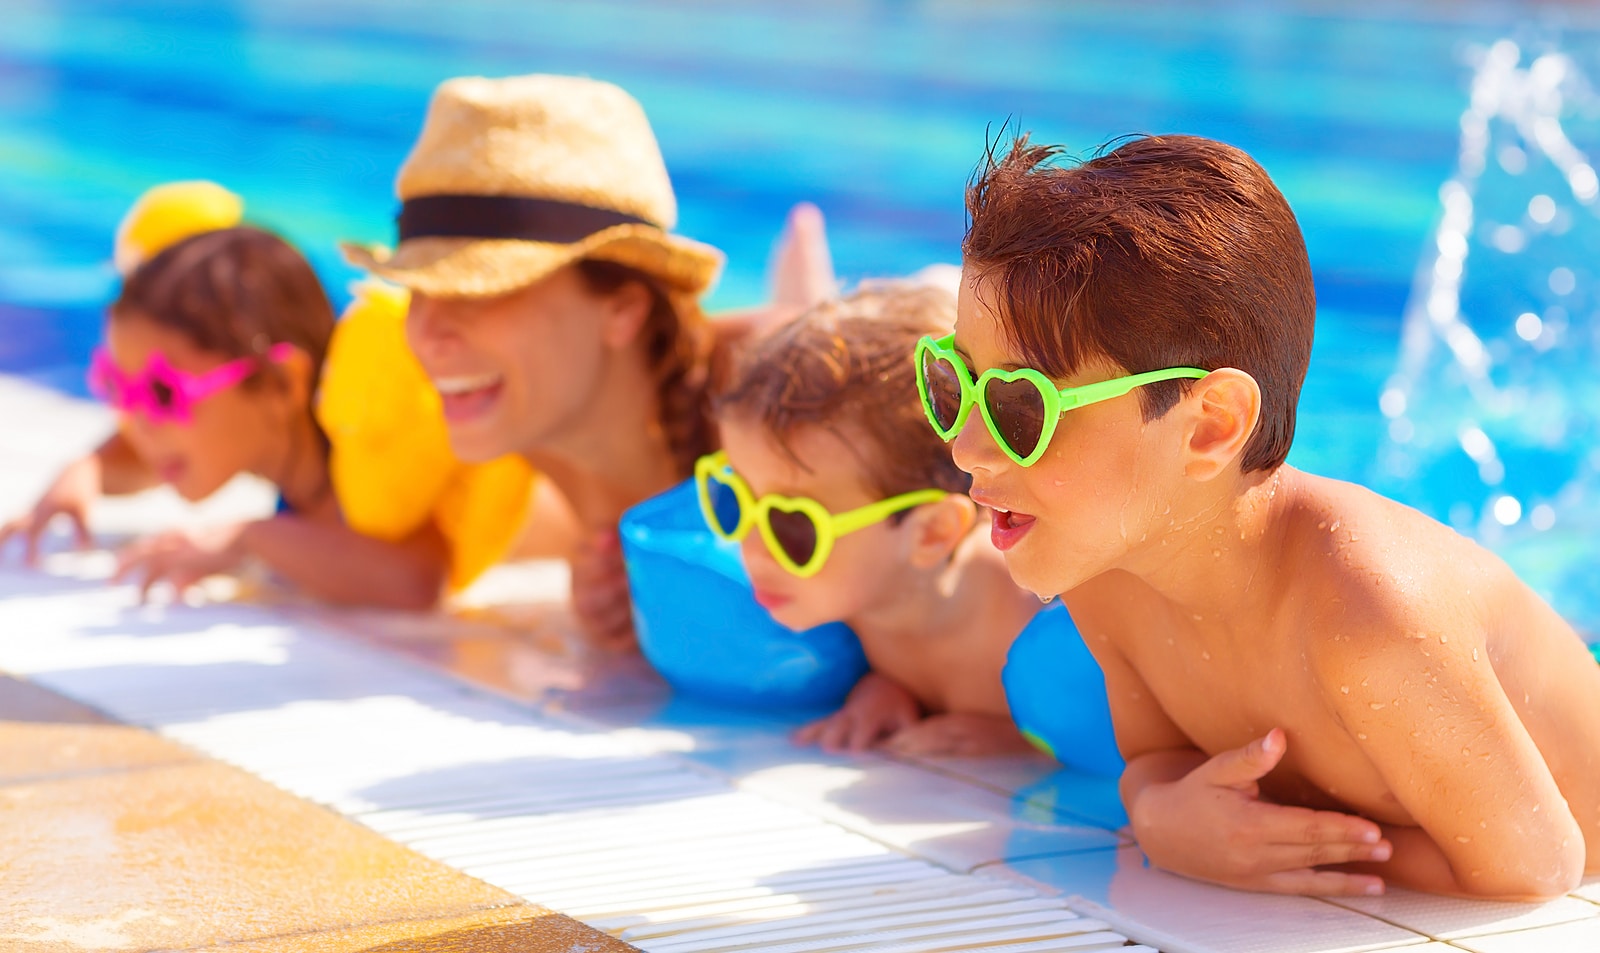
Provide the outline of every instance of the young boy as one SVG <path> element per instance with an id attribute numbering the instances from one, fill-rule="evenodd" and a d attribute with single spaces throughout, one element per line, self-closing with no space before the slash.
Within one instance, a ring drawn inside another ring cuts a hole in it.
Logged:
<path id="1" fill-rule="evenodd" d="M 1600 868 L 1600 672 L 1574 631 L 1490 553 L 1426 517 L 1356 486 L 1311 476 L 1284 465 L 1311 348 L 1315 301 L 1305 245 L 1289 206 L 1262 169 L 1240 150 L 1204 138 L 1141 137 L 1074 168 L 1052 164 L 1059 150 L 1020 143 L 981 172 L 971 190 L 956 334 L 918 349 L 929 418 L 973 480 L 972 498 L 993 509 L 992 537 L 1019 583 L 1038 594 L 1062 593 L 1104 673 L 1125 770 L 1120 786 L 1134 831 L 1153 864 L 1194 877 L 1254 890 L 1315 894 L 1381 893 L 1386 882 L 1427 891 L 1482 898 L 1531 899 L 1557 897 Z"/>
<path id="2" fill-rule="evenodd" d="M 832 750 L 861 751 L 881 741 L 904 753 L 980 754 L 1026 747 L 1010 719 L 1000 675 L 1012 642 L 1041 604 L 1010 580 L 1003 558 L 975 528 L 977 508 L 965 494 L 968 481 L 922 420 L 909 351 L 922 334 L 946 332 L 954 318 L 954 300 L 946 290 L 884 285 L 817 308 L 752 343 L 714 407 L 725 450 L 702 461 L 696 473 L 721 532 L 739 539 L 757 599 L 781 624 L 798 629 L 844 620 L 858 635 L 873 670 L 858 683 L 839 712 L 798 731 L 797 740 Z M 835 518 L 867 506 L 860 528 L 818 529 L 818 511 L 795 501 L 810 499 Z"/>

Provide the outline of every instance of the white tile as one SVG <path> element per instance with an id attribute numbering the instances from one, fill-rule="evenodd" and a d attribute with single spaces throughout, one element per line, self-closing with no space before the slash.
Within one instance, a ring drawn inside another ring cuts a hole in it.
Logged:
<path id="1" fill-rule="evenodd" d="M 1570 923 L 1452 941 L 1458 947 L 1478 953 L 1592 953 L 1600 949 L 1600 919 L 1590 919 Z"/>
<path id="2" fill-rule="evenodd" d="M 1353 953 L 1421 944 L 1428 939 L 1422 935 L 1313 898 L 1277 896 L 1236 891 L 1179 877 L 1148 866 L 1138 848 L 1128 847 L 1109 852 L 1096 852 L 1013 862 L 991 869 L 996 875 L 1007 871 L 1060 890 L 1076 910 L 1101 918 L 1136 941 L 1156 947 L 1166 953 Z"/>
<path id="3" fill-rule="evenodd" d="M 1065 767 L 1041 754 L 984 758 L 902 758 L 909 763 L 923 764 L 941 773 L 969 780 L 978 785 L 1010 795 L 1023 810 L 1032 809 L 1039 813 L 1051 813 L 1115 831 L 1126 826 L 1127 821 L 1118 790 L 1118 778 L 1099 777 Z"/>
<path id="4" fill-rule="evenodd" d="M 1574 891 L 1573 895 L 1596 904 L 1600 904 L 1600 875 L 1593 875 L 1585 878 L 1578 890 Z"/>
<path id="5" fill-rule="evenodd" d="M 722 758 L 706 757 L 705 763 L 719 765 L 745 789 L 797 807 L 909 853 L 964 872 L 1005 859 L 1086 850 L 1102 850 L 1121 845 L 1121 839 L 1108 830 L 1015 802 L 1007 795 L 911 765 L 872 756 L 842 759 L 793 749 L 727 751 Z"/>
<path id="6" fill-rule="evenodd" d="M 1547 903 L 1511 903 L 1471 900 L 1425 894 L 1400 888 L 1390 888 L 1384 896 L 1356 898 L 1329 898 L 1328 902 L 1340 905 L 1441 940 L 1507 932 L 1600 917 L 1600 907 L 1567 896 Z"/>

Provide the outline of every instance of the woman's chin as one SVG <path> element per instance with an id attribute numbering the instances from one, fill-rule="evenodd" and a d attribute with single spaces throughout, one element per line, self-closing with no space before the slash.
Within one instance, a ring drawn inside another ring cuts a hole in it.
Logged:
<path id="1" fill-rule="evenodd" d="M 457 426 L 452 424 L 449 432 L 451 451 L 458 459 L 466 463 L 484 463 L 520 450 L 508 436 L 500 433 L 493 428 L 481 426 Z"/>

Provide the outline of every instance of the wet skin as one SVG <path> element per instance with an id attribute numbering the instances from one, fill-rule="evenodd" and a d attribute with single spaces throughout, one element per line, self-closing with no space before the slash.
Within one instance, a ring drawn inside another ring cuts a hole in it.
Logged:
<path id="1" fill-rule="evenodd" d="M 892 730 L 916 723 L 919 715 L 903 718 L 906 700 L 869 676 L 846 704 L 845 720 L 885 720 L 884 731 L 873 733 L 866 727 L 839 735 L 837 746 L 803 732 L 801 740 L 822 740 L 826 746 L 860 750 L 881 736 L 893 736 L 898 747 L 982 751 L 1021 750 L 1025 745 L 1011 723 L 1000 676 L 1010 644 L 1039 607 L 1037 599 L 1013 585 L 999 555 L 973 527 L 972 505 L 962 497 L 954 497 L 908 511 L 903 521 L 885 521 L 838 538 L 822 570 L 807 579 L 791 575 L 772 557 L 756 530 L 743 540 L 742 553 L 758 599 L 780 623 L 797 630 L 839 620 L 856 630 L 874 673 L 902 687 L 922 713 L 976 717 L 940 726 L 930 719 L 921 738 Z M 734 417 L 720 422 L 729 465 L 748 482 L 756 498 L 768 494 L 811 497 L 836 514 L 875 502 L 885 495 L 869 487 L 857 459 L 867 441 L 849 429 L 802 428 L 789 438 L 787 454 L 758 423 Z"/>
<path id="2" fill-rule="evenodd" d="M 1194 876 L 1254 889 L 1312 893 L 1370 893 L 1378 876 L 1396 884 L 1467 896 L 1531 898 L 1562 894 L 1600 866 L 1600 673 L 1571 629 L 1491 553 L 1422 515 L 1358 487 L 1280 467 L 1272 473 L 1241 474 L 1237 460 L 1260 409 L 1253 382 L 1238 372 L 1220 372 L 1199 383 L 1165 416 L 1146 422 L 1134 395 L 1069 412 L 1042 461 L 1024 470 L 1004 457 L 982 426 L 968 426 L 954 443 L 957 464 L 974 474 L 974 498 L 1014 512 L 1001 518 L 1003 532 L 1026 527 L 1005 555 L 1015 578 L 1036 593 L 1061 592 L 1105 673 L 1118 740 L 1129 765 L 1122 788 L 1143 847 L 1161 865 Z M 955 340 L 975 371 L 1018 364 L 980 285 L 965 280 Z M 1077 385 L 1124 373 L 1115 367 L 1088 367 L 1060 384 Z M 1283 814 L 1269 802 L 1336 812 Z"/>

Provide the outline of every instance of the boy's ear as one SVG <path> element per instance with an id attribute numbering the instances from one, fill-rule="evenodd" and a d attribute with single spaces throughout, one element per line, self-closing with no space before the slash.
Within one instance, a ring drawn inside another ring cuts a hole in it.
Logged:
<path id="1" fill-rule="evenodd" d="M 944 498 L 917 508 L 911 515 L 912 544 L 910 560 L 915 569 L 930 569 L 944 563 L 965 538 L 976 521 L 976 504 L 965 494 L 952 493 Z"/>
<path id="2" fill-rule="evenodd" d="M 602 320 L 602 339 L 607 346 L 613 348 L 626 347 L 637 338 L 651 311 L 653 303 L 651 291 L 641 281 L 629 281 L 605 298 Z"/>
<path id="3" fill-rule="evenodd" d="M 1183 451 L 1185 476 L 1198 481 L 1209 481 L 1225 471 L 1243 452 L 1258 423 L 1261 407 L 1260 389 L 1253 377 L 1244 371 L 1232 368 L 1222 368 L 1197 381 L 1184 399 L 1190 414 Z"/>

